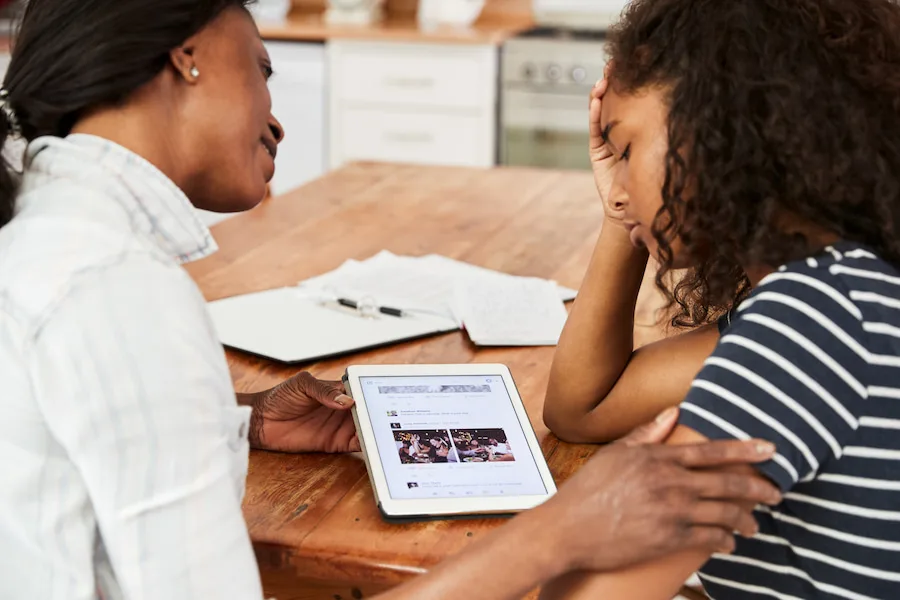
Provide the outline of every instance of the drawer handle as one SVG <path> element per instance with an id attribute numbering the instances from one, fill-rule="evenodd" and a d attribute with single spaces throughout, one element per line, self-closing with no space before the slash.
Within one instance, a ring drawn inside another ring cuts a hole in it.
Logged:
<path id="1" fill-rule="evenodd" d="M 383 137 L 389 141 L 407 143 L 431 143 L 434 139 L 434 135 L 426 132 L 414 133 L 416 132 L 386 132 Z"/>
<path id="2" fill-rule="evenodd" d="M 435 84 L 435 80 L 431 78 L 394 78 L 390 77 L 384 79 L 385 85 L 392 87 L 408 89 L 416 88 L 419 89 L 426 89 L 433 88 Z"/>

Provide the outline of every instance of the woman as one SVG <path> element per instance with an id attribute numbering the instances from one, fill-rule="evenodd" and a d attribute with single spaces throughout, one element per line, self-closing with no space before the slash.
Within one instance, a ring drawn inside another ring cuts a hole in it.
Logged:
<path id="1" fill-rule="evenodd" d="M 255 25 L 241 0 L 29 0 L 1 94 L 0 142 L 11 133 L 28 141 L 22 176 L 0 168 L 0 406 L 6 426 L 0 435 L 0 597 L 56 599 L 259 599 L 263 592 L 240 506 L 248 458 L 248 445 L 284 451 L 349 451 L 359 449 L 348 410 L 352 403 L 337 387 L 302 374 L 267 392 L 235 397 L 223 351 L 210 325 L 203 298 L 179 264 L 213 253 L 216 243 L 194 213 L 194 207 L 224 212 L 250 209 L 263 197 L 282 130 L 272 115 L 267 81 L 272 69 Z M 773 453 L 771 445 L 721 443 L 682 449 L 621 445 L 604 452 L 556 498 L 406 590 L 406 598 L 472 589 L 460 570 L 476 577 L 499 598 L 571 568 L 611 569 L 655 556 L 663 549 L 731 547 L 730 530 L 752 531 L 750 516 L 733 501 L 776 501 L 778 491 L 743 475 L 705 472 L 705 466 L 762 461 Z M 670 414 L 632 441 L 656 442 L 675 422 Z M 608 541 L 617 551 L 569 542 L 580 531 Z M 497 564 L 498 546 L 517 545 L 516 561 Z M 691 490 L 676 503 L 660 501 L 674 489 Z M 566 540 L 561 552 L 544 549 Z"/>
<path id="2" fill-rule="evenodd" d="M 682 402 L 681 423 L 669 443 L 754 436 L 772 440 L 780 450 L 775 459 L 758 467 L 758 474 L 777 483 L 786 494 L 783 505 L 755 513 L 762 532 L 751 540 L 739 540 L 734 557 L 715 557 L 703 569 L 707 591 L 715 598 L 895 598 L 900 590 L 900 435 L 900 189 L 900 6 L 892 0 L 636 0 L 611 37 L 613 67 L 591 96 L 592 151 L 598 186 L 608 208 L 595 256 L 559 346 L 547 399 L 545 420 L 562 438 L 579 441 L 609 440 L 657 409 Z M 586 597 L 670 598 L 687 575 L 708 561 L 709 554 L 688 553 L 617 575 L 558 582 L 547 595 L 582 594 Z M 675 321 L 696 328 L 632 353 L 632 312 L 649 255 L 660 261 L 659 282 L 678 269 L 690 269 L 673 292 L 683 312 Z"/>

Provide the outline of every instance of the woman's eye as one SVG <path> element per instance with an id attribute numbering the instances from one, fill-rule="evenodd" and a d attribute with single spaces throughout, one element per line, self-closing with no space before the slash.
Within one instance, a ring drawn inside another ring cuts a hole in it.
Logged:
<path id="1" fill-rule="evenodd" d="M 263 72 L 266 80 L 268 81 L 274 74 L 273 68 L 267 65 L 263 65 Z"/>
<path id="2" fill-rule="evenodd" d="M 632 145 L 628 144 L 622 154 L 620 159 L 623 160 L 628 160 L 630 157 L 630 152 L 631 146 Z"/>

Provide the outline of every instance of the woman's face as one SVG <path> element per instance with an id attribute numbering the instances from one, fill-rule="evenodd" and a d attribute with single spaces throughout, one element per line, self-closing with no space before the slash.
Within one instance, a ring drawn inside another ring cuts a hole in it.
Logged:
<path id="1" fill-rule="evenodd" d="M 632 243 L 646 247 L 654 257 L 658 256 L 658 245 L 652 234 L 652 227 L 656 216 L 663 203 L 662 190 L 665 179 L 665 161 L 668 148 L 667 120 L 668 112 L 663 90 L 656 88 L 645 89 L 635 94 L 624 95 L 615 91 L 612 84 L 603 98 L 601 117 L 601 126 L 605 132 L 610 147 L 619 159 L 614 186 L 625 194 L 613 192 L 623 204 L 625 226 L 630 230 Z M 676 239 L 672 244 L 673 257 L 676 264 L 681 246 Z"/>
<path id="2" fill-rule="evenodd" d="M 270 60 L 254 22 L 246 11 L 236 8 L 227 10 L 192 39 L 192 57 L 199 74 L 194 85 L 184 94 L 179 121 L 184 123 L 181 139 L 190 150 L 187 158 L 192 166 L 190 180 L 185 191 L 197 207 L 218 212 L 236 212 L 252 208 L 264 198 L 267 184 L 274 174 L 274 155 L 283 136 L 281 126 L 271 113 L 271 99 L 267 81 L 271 71 Z"/>

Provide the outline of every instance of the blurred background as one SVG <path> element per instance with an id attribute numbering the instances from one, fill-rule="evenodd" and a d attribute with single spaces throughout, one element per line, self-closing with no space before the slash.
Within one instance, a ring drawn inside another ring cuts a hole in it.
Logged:
<path id="1" fill-rule="evenodd" d="M 280 148 L 271 193 L 278 196 L 347 162 L 361 160 L 483 167 L 506 165 L 567 169 L 588 169 L 587 95 L 605 67 L 605 30 L 625 6 L 627 0 L 259 0 L 253 10 L 277 72 L 270 82 L 274 113 L 284 124 L 288 136 Z M 0 0 L 0 24 L 5 32 L 22 3 Z M 0 68 L 5 72 L 9 59 L 9 41 L 0 39 Z M 228 216 L 204 214 L 210 224 Z"/>

